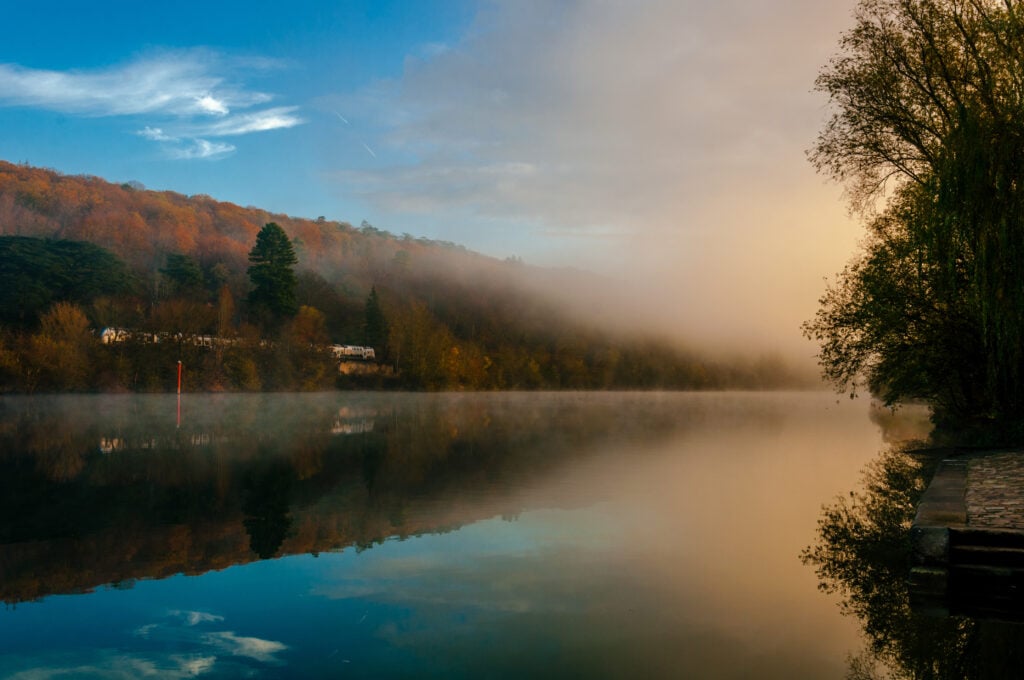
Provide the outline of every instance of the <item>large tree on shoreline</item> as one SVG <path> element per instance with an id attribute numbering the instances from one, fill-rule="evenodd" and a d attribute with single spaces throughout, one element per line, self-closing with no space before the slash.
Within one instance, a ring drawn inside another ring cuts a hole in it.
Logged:
<path id="1" fill-rule="evenodd" d="M 818 315 L 804 326 L 805 333 L 822 344 L 821 362 L 826 376 L 840 388 L 854 392 L 860 379 L 889 403 L 917 397 L 933 403 L 939 423 L 957 427 L 978 424 L 1004 431 L 1020 430 L 1024 420 L 1024 12 L 1015 0 L 861 0 L 855 13 L 855 26 L 840 40 L 840 51 L 820 73 L 816 87 L 830 96 L 834 111 L 809 155 L 817 169 L 846 184 L 854 209 L 868 220 L 869 236 L 863 251 L 825 292 Z"/>

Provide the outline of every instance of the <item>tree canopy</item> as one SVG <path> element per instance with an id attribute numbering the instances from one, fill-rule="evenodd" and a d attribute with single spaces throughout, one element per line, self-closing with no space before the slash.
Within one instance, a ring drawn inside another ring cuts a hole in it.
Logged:
<path id="1" fill-rule="evenodd" d="M 248 269 L 248 274 L 254 287 L 249 295 L 248 301 L 253 312 L 265 322 L 278 323 L 284 318 L 294 316 L 298 310 L 296 295 L 296 277 L 294 271 L 297 258 L 289 238 L 278 224 L 271 222 L 266 224 L 257 236 L 256 242 L 249 254 L 250 265 Z"/>
<path id="2" fill-rule="evenodd" d="M 826 376 L 843 389 L 855 391 L 861 378 L 888 403 L 917 398 L 934 404 L 937 423 L 957 428 L 977 426 L 1006 434 L 1024 432 L 1024 150 L 1024 14 L 1015 0 L 861 0 L 855 13 L 855 26 L 841 38 L 839 53 L 822 70 L 815 85 L 831 97 L 833 112 L 809 155 L 817 169 L 846 184 L 855 209 L 868 220 L 869 236 L 862 252 L 825 292 L 818 315 L 804 326 L 806 334 L 822 343 L 821 361 Z"/>
<path id="3" fill-rule="evenodd" d="M 100 296 L 124 293 L 131 287 L 132 281 L 127 269 L 122 261 L 106 250 L 89 243 L 61 240 L 42 239 L 22 236 L 0 236 L 0 324 L 19 326 L 33 325 L 54 302 L 65 301 L 76 303 L 87 303 Z"/>
<path id="4" fill-rule="evenodd" d="M 201 292 L 205 284 L 205 280 L 202 270 L 197 262 L 191 257 L 186 255 L 172 253 L 167 255 L 166 266 L 160 270 L 169 285 L 169 293 L 173 295 L 198 296 Z"/>

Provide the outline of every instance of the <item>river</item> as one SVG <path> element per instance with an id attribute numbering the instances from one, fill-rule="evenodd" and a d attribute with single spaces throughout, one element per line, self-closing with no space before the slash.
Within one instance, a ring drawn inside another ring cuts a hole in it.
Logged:
<path id="1" fill-rule="evenodd" d="M 927 434 L 926 415 L 916 408 L 895 415 L 826 393 L 508 393 L 462 394 L 334 393 L 271 395 L 147 395 L 0 398 L 0 600 L 0 677 L 587 677 L 840 678 L 863 645 L 858 620 L 840 614 L 838 596 L 819 592 L 817 575 L 799 556 L 815 539 L 822 506 L 852 490 L 866 465 L 892 442 Z"/>

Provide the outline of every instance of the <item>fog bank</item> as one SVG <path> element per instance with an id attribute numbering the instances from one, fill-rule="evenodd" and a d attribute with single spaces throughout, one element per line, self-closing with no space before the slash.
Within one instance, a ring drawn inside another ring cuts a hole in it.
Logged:
<path id="1" fill-rule="evenodd" d="M 457 44 L 436 45 L 407 59 L 402 77 L 322 98 L 322 108 L 344 111 L 347 119 L 371 137 L 381 162 L 367 169 L 337 168 L 332 177 L 340 194 L 366 200 L 386 228 L 447 239 L 496 256 L 517 255 L 532 263 L 590 269 L 616 280 L 639 319 L 710 347 L 765 347 L 805 361 L 817 350 L 799 336 L 799 323 L 813 315 L 824 277 L 840 269 L 855 245 L 858 230 L 848 218 L 839 190 L 815 175 L 804 156 L 825 116 L 825 98 L 811 92 L 818 68 L 825 63 L 850 19 L 851 7 L 803 0 L 766 3 L 654 0 L 650 2 L 482 3 L 473 24 Z M 583 300 L 599 316 L 608 310 Z"/>

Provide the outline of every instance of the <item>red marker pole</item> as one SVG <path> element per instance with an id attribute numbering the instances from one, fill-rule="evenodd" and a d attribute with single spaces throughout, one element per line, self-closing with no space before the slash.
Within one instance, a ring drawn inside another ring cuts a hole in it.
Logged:
<path id="1" fill-rule="evenodd" d="M 180 398 L 181 392 L 182 363 L 179 359 L 178 363 L 177 384 L 177 415 L 176 426 L 180 428 L 181 416 L 181 402 Z"/>

